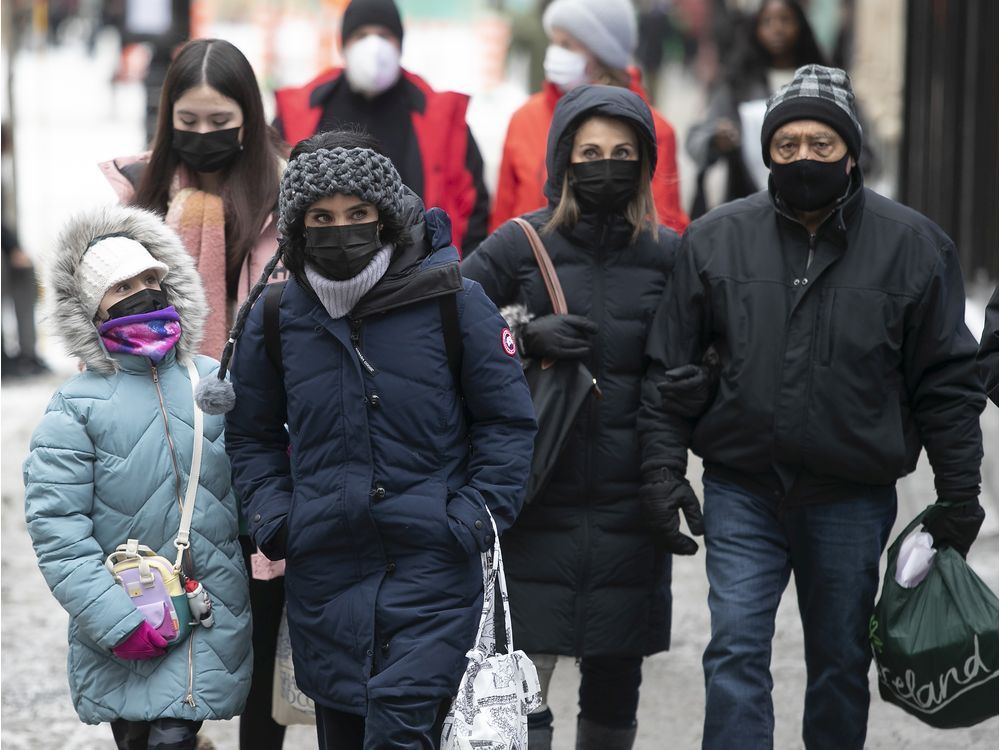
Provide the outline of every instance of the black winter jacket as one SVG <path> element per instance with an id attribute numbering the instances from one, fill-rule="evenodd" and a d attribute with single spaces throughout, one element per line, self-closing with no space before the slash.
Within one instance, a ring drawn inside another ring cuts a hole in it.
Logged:
<path id="1" fill-rule="evenodd" d="M 852 485 L 890 485 L 914 469 L 922 446 L 928 451 L 939 497 L 960 500 L 978 497 L 982 446 L 979 416 L 985 401 L 975 366 L 976 342 L 964 324 L 965 295 L 955 246 L 939 227 L 920 214 L 864 188 L 855 169 L 852 193 L 812 236 L 768 190 L 723 206 L 691 225 L 684 237 L 673 276 L 651 332 L 648 352 L 652 361 L 643 389 L 644 470 L 683 470 L 688 445 L 704 459 L 707 473 L 722 474 L 750 489 L 772 491 L 790 505 L 836 499 Z M 666 369 L 698 361 L 710 343 L 717 349 L 723 367 L 717 395 L 705 414 L 694 422 L 664 412 L 656 387 Z"/>
<path id="2" fill-rule="evenodd" d="M 587 365 L 603 391 L 603 400 L 588 398 L 544 495 L 525 507 L 514 526 L 502 536 L 516 647 L 532 652 L 572 655 L 646 655 L 668 648 L 670 621 L 670 557 L 655 549 L 641 521 L 637 493 L 640 481 L 640 448 L 636 425 L 647 332 L 670 272 L 679 239 L 673 231 L 661 227 L 657 238 L 646 231 L 633 243 L 632 228 L 621 216 L 585 216 L 574 228 L 541 235 L 564 290 L 570 314 L 586 316 L 600 327 Z M 497 307 L 522 303 L 536 317 L 552 313 L 546 290 L 525 235 L 514 222 L 506 222 L 461 264 L 465 276 L 479 282 Z M 596 97 L 577 95 L 555 113 L 550 140 L 549 181 L 561 186 L 572 136 L 560 137 L 572 121 L 595 106 Z M 610 104 L 616 116 L 629 118 L 651 136 L 653 123 L 625 98 L 614 96 Z M 538 230 L 551 218 L 551 208 L 524 216 Z M 553 151 L 565 148 L 560 158 L 552 160 Z"/>

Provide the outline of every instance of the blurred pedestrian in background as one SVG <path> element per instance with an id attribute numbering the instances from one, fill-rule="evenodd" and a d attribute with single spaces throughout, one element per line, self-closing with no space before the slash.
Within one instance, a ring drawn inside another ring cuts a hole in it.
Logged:
<path id="1" fill-rule="evenodd" d="M 401 17 L 393 0 L 353 0 L 345 9 L 341 24 L 341 45 L 345 68 L 330 68 L 303 87 L 281 89 L 276 92 L 277 118 L 276 125 L 287 142 L 293 145 L 314 134 L 354 125 L 373 135 L 399 171 L 404 183 L 419 196 L 427 207 L 442 207 L 451 219 L 455 243 L 461 252 L 470 252 L 486 237 L 489 199 L 483 179 L 483 160 L 466 120 L 469 96 L 453 92 L 436 92 L 422 78 L 399 67 L 404 33 Z"/>
<path id="2" fill-rule="evenodd" d="M 741 19 L 739 29 L 733 33 L 734 46 L 724 57 L 723 73 L 710 89 L 705 119 L 691 128 L 687 134 L 686 147 L 698 168 L 696 194 L 691 209 L 692 218 L 697 218 L 709 209 L 705 178 L 707 169 L 722 159 L 727 171 L 724 202 L 743 197 L 766 187 L 768 171 L 759 158 L 757 138 L 766 107 L 766 100 L 782 86 L 790 82 L 796 69 L 807 64 L 827 64 L 798 0 L 764 0 L 753 18 Z"/>
<path id="3" fill-rule="evenodd" d="M 555 109 L 548 141 L 546 194 L 549 206 L 522 216 L 539 233 L 564 290 L 570 314 L 555 315 L 526 234 L 514 221 L 506 222 L 462 263 L 463 275 L 480 283 L 493 302 L 509 313 L 524 358 L 583 359 L 599 386 L 600 397 L 589 397 L 576 420 L 546 490 L 525 509 L 502 539 L 516 642 L 531 654 L 546 696 L 558 654 L 581 658 L 580 708 L 576 747 L 588 750 L 625 750 L 634 744 L 642 657 L 668 649 L 670 633 L 670 532 L 654 518 L 645 517 L 639 501 L 640 453 L 636 423 L 647 330 L 671 270 L 679 240 L 674 230 L 656 224 L 652 183 L 658 159 L 655 117 L 641 97 L 623 87 L 583 85 L 563 96 Z M 529 716 L 529 745 L 532 750 L 551 748 L 553 715 L 546 703 Z"/>
<path id="4" fill-rule="evenodd" d="M 3 224 L 0 228 L 0 239 L 2 243 L 2 295 L 4 312 L 12 311 L 16 321 L 17 346 L 15 351 L 4 333 L 2 340 L 2 367 L 0 371 L 4 379 L 15 377 L 27 377 L 46 374 L 51 371 L 39 357 L 36 351 L 35 307 L 38 297 L 38 290 L 33 265 L 29 256 L 22 250 L 15 230 Z"/>
<path id="5" fill-rule="evenodd" d="M 965 556 L 985 517 L 979 503 L 982 438 L 979 417 L 986 401 L 976 367 L 977 346 L 963 321 L 966 301 L 956 247 L 938 226 L 920 214 L 865 188 L 857 164 L 863 141 L 850 80 L 844 71 L 810 64 L 769 100 L 759 142 L 771 175 L 770 188 L 716 209 L 689 227 L 649 337 L 649 363 L 639 420 L 646 491 L 677 503 L 696 501 L 685 476 L 689 446 L 704 463 L 704 524 L 712 635 L 704 656 L 706 698 L 703 749 L 765 750 L 773 746 L 771 653 L 776 611 L 793 572 L 804 636 L 807 677 L 802 733 L 805 748 L 863 749 L 870 705 L 868 670 L 872 657 L 868 629 L 879 581 L 879 561 L 896 515 L 896 480 L 915 470 L 922 447 L 931 461 L 938 503 L 925 522 L 936 546 L 950 546 Z M 701 418 L 685 418 L 667 409 L 658 389 L 671 369 L 700 362 L 709 345 L 715 345 L 722 363 L 717 395 Z"/>
<path id="6" fill-rule="evenodd" d="M 69 614 L 68 676 L 73 704 L 81 720 L 93 724 L 109 722 L 118 750 L 194 750 L 202 721 L 230 719 L 242 709 L 251 676 L 250 609 L 237 536 L 237 513 L 221 418 L 205 415 L 202 431 L 193 434 L 194 410 L 191 368 L 204 377 L 215 374 L 217 362 L 195 354 L 206 309 L 205 295 L 192 260 L 176 236 L 156 215 L 132 207 L 110 206 L 76 217 L 65 229 L 47 275 L 54 332 L 86 367 L 57 390 L 34 434 L 24 468 L 26 521 L 42 574 L 56 599 Z M 212 624 L 184 630 L 178 627 L 187 607 L 168 618 L 164 600 L 138 605 L 104 561 L 128 540 L 136 540 L 172 562 L 177 557 L 185 581 L 198 581 L 212 602 Z M 188 502 L 181 470 L 193 472 L 195 441 L 201 441 L 200 477 Z M 190 509 L 190 546 L 181 558 L 174 544 L 182 526 L 182 507 Z"/>
<path id="7" fill-rule="evenodd" d="M 160 99 L 159 118 L 151 152 L 104 162 L 100 166 L 121 200 L 165 215 L 166 223 L 176 230 L 195 262 L 206 291 L 207 313 L 201 353 L 220 356 L 236 311 L 277 249 L 275 204 L 285 152 L 276 132 L 267 124 L 255 75 L 244 55 L 232 43 L 217 39 L 197 39 L 185 44 L 168 71 Z M 272 720 L 271 707 L 274 655 L 284 598 L 282 567 L 273 565 L 253 549 L 241 515 L 241 539 L 248 568 L 252 573 L 251 602 L 253 608 L 254 664 L 252 689 L 239 728 L 242 749 L 278 750 L 282 745 L 285 728 Z M 277 268 L 272 277 L 284 278 L 283 268 Z"/>
<path id="8" fill-rule="evenodd" d="M 121 10 L 122 52 L 124 56 L 133 45 L 143 45 L 147 48 L 149 57 L 143 79 L 146 100 L 145 105 L 145 133 L 147 142 L 152 142 L 156 136 L 162 88 L 167 84 L 166 77 L 171 61 L 179 49 L 191 37 L 191 0 L 126 0 Z"/>
<path id="9" fill-rule="evenodd" d="M 631 90 L 648 102 L 638 70 L 631 62 L 638 40 L 635 12 L 629 0 L 554 0 L 545 11 L 542 21 L 550 42 L 544 61 L 546 81 L 542 91 L 533 95 L 512 115 L 505 140 L 496 193 L 490 219 L 490 230 L 494 230 L 511 218 L 546 206 L 546 142 L 556 104 L 566 92 L 586 83 L 610 84 Z M 653 110 L 657 156 L 652 185 L 653 199 L 659 222 L 680 233 L 689 220 L 681 207 L 676 157 L 676 139 L 672 126 Z"/>
<path id="10" fill-rule="evenodd" d="M 536 425 L 529 393 L 504 321 L 478 285 L 462 280 L 446 217 L 438 208 L 427 212 L 370 135 L 331 130 L 296 144 L 283 178 L 280 195 L 281 253 L 291 277 L 288 283 L 268 286 L 263 304 L 253 305 L 263 280 L 244 306 L 236 325 L 231 390 L 218 381 L 203 386 L 205 408 L 228 409 L 226 444 L 255 542 L 271 559 L 287 559 L 287 615 L 297 685 L 315 704 L 320 750 L 437 748 L 444 719 L 465 670 L 481 614 L 483 589 L 480 553 L 493 547 L 492 514 L 500 534 L 514 522 L 522 503 Z"/>

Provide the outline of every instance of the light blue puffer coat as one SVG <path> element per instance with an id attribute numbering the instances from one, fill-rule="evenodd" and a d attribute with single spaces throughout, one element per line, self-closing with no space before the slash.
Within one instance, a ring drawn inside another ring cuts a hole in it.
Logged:
<path id="1" fill-rule="evenodd" d="M 103 565 L 107 555 L 131 537 L 174 560 L 173 542 L 181 519 L 172 450 L 179 470 L 179 494 L 183 499 L 191 465 L 194 434 L 192 390 L 187 368 L 180 362 L 195 349 L 207 306 L 193 263 L 175 236 L 154 215 L 117 205 L 75 221 L 65 233 L 48 283 L 55 325 L 71 352 L 85 362 L 88 369 L 59 388 L 33 436 L 24 471 L 27 524 L 43 574 L 55 597 L 70 615 L 68 672 L 73 703 L 83 722 L 98 723 L 115 719 L 144 720 L 166 717 L 198 720 L 231 718 L 242 710 L 249 687 L 251 663 L 248 581 L 237 539 L 238 523 L 221 417 L 205 416 L 202 467 L 192 526 L 193 574 L 212 596 L 215 623 L 213 628 L 193 627 L 189 637 L 159 658 L 145 661 L 120 660 L 110 650 L 141 624 L 143 618 Z M 107 354 L 80 300 L 75 270 L 92 238 L 117 232 L 136 239 L 170 268 L 162 287 L 179 313 L 184 334 L 174 352 L 154 369 L 148 358 Z M 202 378 L 214 373 L 218 363 L 198 355 L 194 360 Z"/>

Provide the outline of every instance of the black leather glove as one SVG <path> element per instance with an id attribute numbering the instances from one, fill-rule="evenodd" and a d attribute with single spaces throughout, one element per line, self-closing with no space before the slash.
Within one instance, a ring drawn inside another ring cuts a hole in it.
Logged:
<path id="1" fill-rule="evenodd" d="M 578 359 L 586 357 L 590 353 L 592 346 L 591 337 L 599 331 L 597 325 L 587 318 L 579 315 L 557 315 L 553 314 L 534 319 L 524 325 L 519 333 L 522 352 L 523 356 L 536 359 L 544 358 L 559 359 Z"/>
<path id="2" fill-rule="evenodd" d="M 663 471 L 660 480 L 645 483 L 640 489 L 640 508 L 642 517 L 647 529 L 653 536 L 656 546 L 677 555 L 694 555 L 698 548 L 697 542 L 680 532 L 679 511 L 683 511 L 690 532 L 694 535 L 703 535 L 704 529 L 703 518 L 698 500 L 686 479 L 676 477 L 667 471 Z"/>
<path id="3" fill-rule="evenodd" d="M 934 540 L 934 548 L 949 546 L 953 548 L 965 559 L 971 546 L 977 537 L 985 517 L 985 512 L 977 500 L 971 500 L 951 505 L 937 504 L 925 517 L 923 527 L 930 533 Z"/>
<path id="4" fill-rule="evenodd" d="M 657 386 L 661 395 L 664 409 L 670 413 L 678 416 L 690 418 L 700 416 L 714 398 L 718 377 L 709 367 L 696 365 L 686 365 L 664 372 L 665 380 Z"/>

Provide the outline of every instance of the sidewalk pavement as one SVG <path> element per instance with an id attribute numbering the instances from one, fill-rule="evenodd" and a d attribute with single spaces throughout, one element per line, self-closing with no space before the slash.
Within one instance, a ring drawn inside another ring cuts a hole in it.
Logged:
<path id="1" fill-rule="evenodd" d="M 20 470 L 30 436 L 59 380 L 72 372 L 66 362 L 60 375 L 2 387 L 0 392 L 2 461 L 0 481 L 2 492 L 2 589 L 0 595 L 2 610 L 2 689 L 0 742 L 6 750 L 49 748 L 93 750 L 110 746 L 110 728 L 80 725 L 69 699 L 66 675 L 66 615 L 49 593 L 39 572 L 23 521 L 23 493 Z M 703 551 L 693 557 L 674 560 L 674 616 L 671 651 L 648 658 L 644 666 L 636 750 L 694 750 L 699 747 L 703 709 L 701 655 L 708 641 L 709 619 Z M 778 612 L 772 666 L 776 716 L 775 749 L 786 750 L 802 747 L 799 732 L 805 681 L 802 640 L 792 583 L 787 590 Z M 998 724 L 996 718 L 972 729 L 947 731 L 932 730 L 878 698 L 872 669 L 871 680 L 873 694 L 868 746 L 872 750 L 985 750 L 997 746 Z M 984 503 L 989 514 L 982 534 L 969 555 L 970 563 L 994 590 L 998 590 L 997 483 L 997 409 L 990 403 L 983 417 L 987 459 L 984 465 Z M 578 673 L 572 658 L 561 659 L 552 682 L 550 703 L 556 717 L 555 750 L 570 750 L 574 745 Z M 923 458 L 917 472 L 899 483 L 899 511 L 894 535 L 922 507 L 933 500 L 932 475 Z M 236 721 L 208 723 L 203 730 L 219 750 L 237 750 Z M 293 727 L 288 734 L 285 747 L 291 750 L 316 748 L 312 727 Z M 695 459 L 688 477 L 700 492 L 700 470 Z"/>

